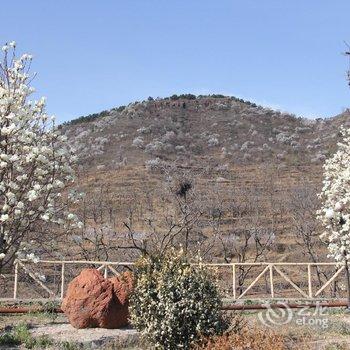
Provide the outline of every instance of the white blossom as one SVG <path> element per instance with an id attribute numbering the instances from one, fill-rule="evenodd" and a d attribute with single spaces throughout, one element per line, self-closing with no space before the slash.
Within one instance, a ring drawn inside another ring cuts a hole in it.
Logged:
<path id="1" fill-rule="evenodd" d="M 5 256 L 0 263 L 0 270 L 6 261 L 6 256 L 13 256 L 25 244 L 28 251 L 30 245 L 35 243 L 35 234 L 41 235 L 34 230 L 42 224 L 56 224 L 61 223 L 71 228 L 79 222 L 75 215 L 68 221 L 68 205 L 71 201 L 64 202 L 61 194 L 67 186 L 74 184 L 74 173 L 73 168 L 76 158 L 69 146 L 55 126 L 54 120 L 48 116 L 45 110 L 46 98 L 41 98 L 36 101 L 30 101 L 30 95 L 36 90 L 29 85 L 32 78 L 29 73 L 30 64 L 33 57 L 27 54 L 17 57 L 15 53 L 16 42 L 11 42 L 3 46 L 3 58 L 0 62 L 0 188 L 0 254 Z M 34 242 L 27 242 L 27 237 L 32 237 Z M 36 259 L 35 255 L 29 255 L 29 258 Z"/>
<path id="2" fill-rule="evenodd" d="M 342 127 L 341 130 L 343 137 L 342 142 L 338 143 L 338 149 L 332 157 L 326 160 L 324 167 L 324 174 L 323 187 L 320 196 L 323 206 L 322 210 L 318 210 L 318 217 L 322 222 L 326 230 L 321 236 L 328 241 L 329 256 L 334 258 L 336 261 L 341 262 L 349 259 L 350 255 L 350 170 L 349 166 L 350 162 L 350 129 L 346 129 Z"/>
<path id="3" fill-rule="evenodd" d="M 75 215 L 71 213 L 69 213 L 67 217 L 68 220 L 73 220 L 75 217 Z"/>
<path id="4" fill-rule="evenodd" d="M 26 258 L 30 261 L 35 262 L 33 263 L 37 263 L 41 260 L 33 253 L 29 253 L 31 254 L 27 254 Z"/>
<path id="5" fill-rule="evenodd" d="M 343 206 L 343 204 L 339 202 L 338 201 L 335 205 L 334 210 L 338 212 L 342 210 Z"/>
<path id="6" fill-rule="evenodd" d="M 37 194 L 35 190 L 30 190 L 28 193 L 28 199 L 29 201 L 33 201 L 37 198 Z"/>
<path id="7" fill-rule="evenodd" d="M 334 216 L 334 210 L 332 208 L 328 208 L 325 212 L 325 217 L 328 219 L 332 219 Z"/>
<path id="8" fill-rule="evenodd" d="M 7 221 L 9 219 L 9 215 L 7 214 L 2 214 L 0 218 L 0 221 L 3 222 Z"/>

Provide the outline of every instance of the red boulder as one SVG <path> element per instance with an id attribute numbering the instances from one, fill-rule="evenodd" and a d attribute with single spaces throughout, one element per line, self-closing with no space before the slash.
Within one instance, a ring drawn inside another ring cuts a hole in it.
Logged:
<path id="1" fill-rule="evenodd" d="M 105 279 L 99 271 L 95 269 L 84 269 L 79 275 L 70 282 L 67 292 L 62 304 L 62 309 L 73 327 L 78 328 L 90 328 L 94 327 L 107 328 L 119 328 L 128 325 L 128 297 L 132 288 L 132 275 L 126 272 L 119 277 L 114 277 L 110 279 Z"/>
<path id="2" fill-rule="evenodd" d="M 109 279 L 113 286 L 113 289 L 114 293 L 121 304 L 124 305 L 128 303 L 128 298 L 132 290 L 133 286 L 133 276 L 131 272 L 125 272 L 119 276 L 116 276 Z"/>

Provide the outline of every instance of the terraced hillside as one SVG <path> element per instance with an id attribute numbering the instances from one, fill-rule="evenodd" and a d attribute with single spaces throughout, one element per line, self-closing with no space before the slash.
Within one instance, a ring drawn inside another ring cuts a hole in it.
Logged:
<path id="1" fill-rule="evenodd" d="M 192 178 L 202 203 L 210 203 L 211 209 L 206 208 L 206 213 L 222 205 L 220 227 L 215 229 L 209 214 L 202 215 L 198 223 L 197 234 L 192 237 L 194 242 L 203 242 L 219 230 L 226 240 L 226 244 L 216 244 L 210 257 L 222 258 L 226 248 L 236 236 L 241 237 L 254 226 L 274 233 L 274 244 L 263 253 L 276 259 L 290 260 L 311 258 L 303 250 L 297 249 L 300 230 L 318 232 L 319 228 L 314 215 L 318 205 L 316 193 L 320 190 L 323 161 L 333 152 L 340 137 L 340 125 L 350 126 L 349 111 L 333 118 L 311 120 L 265 108 L 243 100 L 219 95 L 205 96 L 182 95 L 163 99 L 149 99 L 86 117 L 82 117 L 62 126 L 62 130 L 80 157 L 80 182 L 86 193 L 90 194 L 86 207 L 109 209 L 109 218 L 98 220 L 91 210 L 89 215 L 85 213 L 91 232 L 96 232 L 96 227 L 110 227 L 100 234 L 108 232 L 106 240 L 111 242 L 116 233 L 126 231 L 124 223 L 133 210 L 138 213 L 134 220 L 135 230 L 146 234 L 150 228 L 145 223 L 144 213 L 151 208 L 159 219 L 172 199 L 165 199 L 163 188 L 177 171 Z M 233 259 L 240 254 L 231 247 L 226 259 Z M 320 242 L 315 238 L 314 246 L 318 254 L 324 251 Z M 157 222 L 156 226 L 161 230 L 165 230 L 165 224 Z M 299 228 L 301 222 L 307 223 L 307 227 Z M 98 205 L 96 197 L 102 198 Z M 309 205 L 307 210 L 302 206 Z"/>
<path id="2" fill-rule="evenodd" d="M 164 99 L 152 99 L 77 119 L 60 127 L 80 158 L 78 183 L 86 195 L 76 211 L 85 224 L 82 229 L 67 236 L 55 234 L 53 241 L 43 241 L 37 252 L 42 257 L 63 259 L 112 260 L 119 261 L 134 260 L 139 253 L 134 244 L 141 248 L 162 247 L 169 243 L 187 247 L 195 258 L 198 250 L 205 261 L 232 262 L 278 261 L 287 262 L 326 261 L 326 247 L 319 237 L 322 230 L 315 215 L 319 205 L 317 195 L 321 186 L 323 161 L 333 152 L 340 137 L 340 125 L 350 126 L 349 111 L 333 118 L 310 120 L 279 112 L 231 97 L 183 95 Z M 238 292 L 261 272 L 261 268 L 251 269 L 247 267 L 237 270 Z M 313 285 L 320 286 L 330 274 L 332 268 L 315 271 Z M 302 288 L 306 272 L 297 267 L 287 273 Z M 230 291 L 231 272 L 227 269 L 220 279 L 225 290 Z M 262 279 L 252 292 L 268 291 L 267 281 Z M 41 272 L 54 282 L 53 271 L 46 269 Z M 281 278 L 278 282 L 287 292 L 291 287 Z M 179 232 L 170 241 L 167 234 L 175 231 Z M 71 270 L 69 276 L 77 275 L 77 270 Z M 334 284 L 330 293 L 340 289 Z"/>

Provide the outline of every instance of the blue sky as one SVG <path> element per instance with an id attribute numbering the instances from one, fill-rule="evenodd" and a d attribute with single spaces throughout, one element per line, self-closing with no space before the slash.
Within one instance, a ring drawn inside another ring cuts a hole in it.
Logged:
<path id="1" fill-rule="evenodd" d="M 349 22 L 350 0 L 210 0 L 98 0 L 63 0 L 55 1 L 39 0 L 23 1 L 5 1 L 1 4 L 0 21 L 0 38 L 2 42 L 16 40 L 19 50 L 34 54 L 33 70 L 39 73 L 33 83 L 39 94 L 48 97 L 48 111 L 56 116 L 60 122 L 152 96 L 168 96 L 174 93 L 193 93 L 197 94 L 216 93 L 229 94 L 308 117 L 333 116 L 349 106 L 350 92 L 345 80 L 348 61 L 341 53 L 346 49 L 343 40 L 350 40 L 350 29 Z"/>

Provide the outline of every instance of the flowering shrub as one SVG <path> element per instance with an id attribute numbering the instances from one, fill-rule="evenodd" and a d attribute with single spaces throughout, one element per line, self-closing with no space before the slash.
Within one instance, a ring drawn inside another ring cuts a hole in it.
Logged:
<path id="1" fill-rule="evenodd" d="M 191 266 L 186 262 L 183 252 L 177 253 L 173 250 L 162 257 L 145 257 L 137 264 L 135 272 L 136 284 L 130 302 L 130 308 L 131 322 L 142 335 L 146 339 L 157 349 L 188 349 L 198 340 L 202 337 L 221 334 L 225 327 L 225 323 L 222 318 L 220 310 L 221 302 L 216 287 L 205 270 L 201 268 Z"/>
<path id="2" fill-rule="evenodd" d="M 158 158 L 147 160 L 145 163 L 146 169 L 150 171 L 153 171 L 161 168 L 163 163 L 160 159 L 160 158 L 156 157 Z"/>
<path id="3" fill-rule="evenodd" d="M 176 135 L 174 131 L 167 131 L 162 137 L 162 141 L 165 142 L 172 142 L 176 140 Z"/>
<path id="4" fill-rule="evenodd" d="M 151 126 L 147 126 L 149 127 L 142 127 L 138 129 L 137 130 L 138 133 L 141 134 L 147 134 L 151 133 Z"/>
<path id="5" fill-rule="evenodd" d="M 208 146 L 213 147 L 219 145 L 219 141 L 217 137 L 213 136 L 211 136 L 208 141 Z"/>
<path id="6" fill-rule="evenodd" d="M 164 144 L 162 142 L 155 140 L 154 141 L 146 145 L 145 150 L 145 152 L 150 153 L 162 151 L 164 147 Z"/>
<path id="7" fill-rule="evenodd" d="M 320 197 L 323 203 L 323 208 L 318 213 L 319 217 L 326 229 L 322 236 L 327 240 L 330 254 L 335 260 L 339 262 L 350 259 L 350 170 L 349 166 L 350 162 L 350 129 L 346 129 L 342 128 L 341 131 L 343 135 L 343 141 L 338 144 L 338 149 L 332 157 L 326 160 L 324 167 L 324 173 L 323 188 Z"/>
<path id="8" fill-rule="evenodd" d="M 133 141 L 132 145 L 135 147 L 139 148 L 143 148 L 144 142 L 142 138 L 143 137 L 136 137 Z"/>
<path id="9" fill-rule="evenodd" d="M 54 120 L 46 114 L 44 97 L 34 102 L 27 100 L 34 90 L 29 84 L 32 77 L 28 74 L 32 56 L 25 54 L 18 59 L 15 52 L 16 42 L 12 42 L 2 47 L 3 59 L 0 63 L 0 271 L 2 266 L 11 261 L 20 250 L 22 244 L 34 239 L 33 233 L 38 227 L 39 223 L 49 223 L 78 225 L 77 217 L 66 210 L 61 199 L 61 193 L 66 187 L 74 182 L 74 173 L 72 167 L 75 161 L 75 156 L 67 146 L 65 137 L 59 134 L 54 125 Z M 26 257 L 33 258 L 33 252 Z M 74 199 L 74 194 L 67 199 Z"/>

